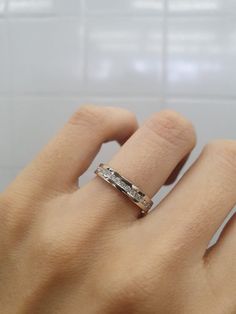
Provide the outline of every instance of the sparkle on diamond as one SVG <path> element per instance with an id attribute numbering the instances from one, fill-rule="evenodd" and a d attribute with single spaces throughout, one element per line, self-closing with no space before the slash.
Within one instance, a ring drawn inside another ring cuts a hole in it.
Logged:
<path id="1" fill-rule="evenodd" d="M 104 177 L 109 179 L 111 180 L 118 185 L 124 190 L 133 198 L 138 202 L 140 202 L 141 201 L 144 206 L 148 208 L 149 204 L 135 189 L 133 189 L 127 184 L 119 177 L 115 175 L 112 171 L 108 169 L 98 168 L 98 170 Z"/>

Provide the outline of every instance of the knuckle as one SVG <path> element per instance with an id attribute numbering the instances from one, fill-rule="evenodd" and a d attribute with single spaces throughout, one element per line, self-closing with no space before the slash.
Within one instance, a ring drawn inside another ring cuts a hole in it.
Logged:
<path id="1" fill-rule="evenodd" d="M 103 136 L 108 137 L 114 134 L 117 134 L 118 130 L 120 132 L 122 137 L 122 130 L 125 134 L 128 129 L 131 133 L 135 131 L 137 127 L 137 121 L 135 115 L 127 109 L 122 108 L 102 106 L 90 105 L 83 105 L 73 114 L 69 121 L 69 125 L 84 127 L 86 129 L 92 129 L 99 133 Z"/>
<path id="2" fill-rule="evenodd" d="M 2 228 L 4 231 L 5 240 L 7 240 L 8 246 L 12 248 L 18 245 L 22 240 L 27 233 L 30 228 L 34 215 L 34 211 L 28 211 L 27 209 L 33 207 L 33 203 L 30 199 L 24 198 L 26 197 L 19 192 L 13 191 L 6 191 L 0 198 L 0 215 L 1 221 L 4 221 Z"/>
<path id="3" fill-rule="evenodd" d="M 91 123 L 94 123 L 98 120 L 100 115 L 98 113 L 98 107 L 94 105 L 83 105 L 73 114 L 69 121 L 69 123 L 73 125 L 84 124 L 87 126 L 87 125 L 91 125 Z M 101 112 L 101 109 L 100 110 Z"/>
<path id="4" fill-rule="evenodd" d="M 42 260 L 43 264 L 54 272 L 61 272 L 66 271 L 69 267 L 71 262 L 75 256 L 75 250 L 71 248 L 76 246 L 72 244 L 70 245 L 67 240 L 65 240 L 56 233 L 48 231 L 42 232 L 37 236 L 37 241 L 31 244 L 32 248 L 31 252 L 37 260 Z"/>
<path id="5" fill-rule="evenodd" d="M 121 116 L 123 116 L 123 122 L 125 118 L 125 120 L 127 124 L 135 127 L 137 126 L 137 121 L 136 117 L 134 113 L 128 110 L 121 108 L 119 108 Z"/>
<path id="6" fill-rule="evenodd" d="M 221 165 L 224 165 L 225 167 L 229 167 L 231 171 L 232 169 L 236 171 L 236 141 L 230 140 L 216 140 L 207 144 L 205 148 L 205 152 L 212 156 L 220 161 Z"/>
<path id="7" fill-rule="evenodd" d="M 135 304 L 140 304 L 141 300 L 146 298 L 154 289 L 156 283 L 153 274 L 153 265 L 149 267 L 146 266 L 146 259 L 140 259 L 140 262 L 127 272 L 127 264 L 121 262 L 117 268 L 111 273 L 108 273 L 108 278 L 109 286 L 105 287 L 106 295 L 110 295 L 110 298 L 114 300 L 118 300 L 120 307 L 124 306 L 124 310 L 129 305 L 135 306 Z"/>
<path id="8" fill-rule="evenodd" d="M 136 117 L 134 113 L 124 108 L 116 108 L 118 107 L 114 108 L 110 107 L 110 109 L 114 111 L 115 109 L 115 111 L 120 113 L 121 117 L 123 115 L 128 120 L 136 122 Z"/>
<path id="9" fill-rule="evenodd" d="M 114 283 L 110 286 L 113 288 L 109 291 L 112 291 L 111 299 L 116 300 L 119 304 L 119 308 L 122 308 L 127 309 L 127 306 L 135 307 L 135 304 L 139 303 L 141 299 L 145 294 L 146 289 L 150 294 L 150 286 L 149 289 L 145 287 L 145 283 L 143 279 L 145 278 L 141 277 L 139 277 L 122 274 L 122 277 L 120 277 L 119 281 Z"/>
<path id="10" fill-rule="evenodd" d="M 172 144 L 177 145 L 181 142 L 187 143 L 189 146 L 194 147 L 196 142 L 196 136 L 194 128 L 191 122 L 176 112 L 171 110 L 165 110 L 161 112 L 154 114 L 148 122 L 147 121 L 147 126 L 153 130 L 156 134 L 168 142 Z"/>

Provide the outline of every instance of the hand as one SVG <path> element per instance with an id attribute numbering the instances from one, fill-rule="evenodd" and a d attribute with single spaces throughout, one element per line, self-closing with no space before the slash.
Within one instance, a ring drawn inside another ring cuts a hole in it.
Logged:
<path id="1" fill-rule="evenodd" d="M 195 146 L 195 135 L 192 125 L 176 113 L 169 111 L 154 114 L 138 131 L 134 115 L 122 109 L 85 106 L 76 113 L 57 136 L 32 163 L 17 178 L 0 197 L 0 312 L 6 314 L 63 314 L 121 313 L 174 314 L 236 314 L 236 227 L 235 218 L 229 223 L 219 242 L 208 251 L 208 243 L 236 202 L 236 141 L 216 141 L 206 147 L 200 157 L 165 200 L 145 218 L 137 219 L 139 209 L 127 197 L 99 178 L 95 178 L 85 186 L 78 189 L 77 179 L 85 172 L 98 152 L 103 142 L 116 140 L 123 146 L 108 164 L 131 180 L 151 197 L 163 186 L 174 170 Z"/>

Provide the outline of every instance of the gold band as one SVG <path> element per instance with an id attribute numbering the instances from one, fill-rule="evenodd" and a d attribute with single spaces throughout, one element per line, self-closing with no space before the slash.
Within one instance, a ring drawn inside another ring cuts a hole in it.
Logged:
<path id="1" fill-rule="evenodd" d="M 141 216 L 146 216 L 153 205 L 153 201 L 142 191 L 130 181 L 126 178 L 121 175 L 116 171 L 109 166 L 105 164 L 100 164 L 98 168 L 96 169 L 95 174 L 96 174 L 101 178 L 123 193 L 134 203 L 141 209 Z"/>

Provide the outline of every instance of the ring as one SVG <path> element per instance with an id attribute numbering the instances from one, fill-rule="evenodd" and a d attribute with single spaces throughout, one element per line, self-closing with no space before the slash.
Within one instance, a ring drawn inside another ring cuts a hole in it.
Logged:
<path id="1" fill-rule="evenodd" d="M 116 171 L 109 166 L 105 164 L 100 164 L 96 170 L 95 169 L 95 174 L 104 180 L 123 193 L 134 203 L 141 209 L 140 216 L 142 217 L 147 215 L 153 205 L 153 201 L 142 191 L 130 181 L 126 178 L 121 175 Z"/>

